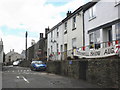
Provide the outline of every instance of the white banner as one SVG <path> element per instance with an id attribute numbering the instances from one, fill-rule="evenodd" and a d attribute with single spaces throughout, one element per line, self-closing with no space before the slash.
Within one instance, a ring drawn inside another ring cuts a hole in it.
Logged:
<path id="1" fill-rule="evenodd" d="M 99 58 L 106 57 L 110 56 L 117 55 L 120 50 L 120 48 L 119 50 L 120 46 L 110 46 L 112 47 L 100 48 L 97 50 L 95 50 L 83 51 L 75 49 L 74 52 L 74 56 L 78 56 L 80 58 Z"/>

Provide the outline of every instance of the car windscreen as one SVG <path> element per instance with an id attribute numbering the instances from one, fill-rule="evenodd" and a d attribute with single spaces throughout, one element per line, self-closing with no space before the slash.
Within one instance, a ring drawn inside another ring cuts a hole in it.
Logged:
<path id="1" fill-rule="evenodd" d="M 32 63 L 39 64 L 43 64 L 43 62 L 41 61 L 32 61 Z"/>

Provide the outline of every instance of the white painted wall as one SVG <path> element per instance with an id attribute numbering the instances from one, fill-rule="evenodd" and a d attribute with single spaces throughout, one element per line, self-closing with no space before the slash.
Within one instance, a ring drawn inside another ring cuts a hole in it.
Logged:
<path id="1" fill-rule="evenodd" d="M 83 46 L 83 25 L 82 12 L 80 12 L 79 16 L 77 13 L 76 16 L 76 29 L 75 30 L 71 30 L 73 29 L 72 26 L 72 21 L 73 17 L 69 19 L 71 20 L 67 21 L 69 22 L 68 25 L 69 26 L 68 31 L 68 50 L 71 50 L 72 48 L 72 39 L 75 38 L 76 38 L 76 47 L 78 48 Z"/>
<path id="2" fill-rule="evenodd" d="M 53 31 L 52 29 L 53 34 L 53 38 L 51 38 L 51 32 L 48 33 L 48 41 L 47 46 L 48 44 L 47 51 L 48 53 L 47 54 L 48 58 L 51 52 L 51 45 L 53 48 L 53 52 L 56 53 L 57 51 L 57 46 L 56 46 L 58 42 L 59 47 L 58 45 L 59 49 L 59 52 L 61 52 L 61 44 L 62 46 L 62 50 L 63 52 L 65 51 L 64 48 L 65 48 L 64 45 L 67 44 L 67 50 L 72 50 L 72 39 L 75 38 L 76 38 L 76 47 L 78 48 L 83 46 L 83 23 L 82 12 L 79 12 L 79 14 L 76 14 L 76 28 L 75 30 L 71 30 L 74 28 L 72 28 L 73 22 L 72 23 L 73 19 L 74 16 L 69 19 L 66 21 L 67 23 L 67 34 L 64 34 L 64 30 L 65 30 L 64 26 L 65 22 L 62 23 L 62 24 L 58 26 L 59 36 L 58 38 L 57 35 L 57 29 L 56 27 Z M 60 53 L 60 55 L 53 56 L 52 60 L 61 60 L 61 58 L 63 59 L 64 57 L 63 53 Z M 57 42 L 53 43 L 51 41 L 51 40 L 54 41 L 54 40 Z"/>
<path id="3" fill-rule="evenodd" d="M 118 19 L 118 6 L 116 6 L 115 1 L 116 0 L 111 0 L 115 2 L 103 2 L 106 0 L 100 0 L 99 2 L 95 4 L 96 8 L 96 18 L 92 20 L 89 20 L 89 9 L 85 12 L 84 16 L 85 24 L 85 45 L 89 45 L 89 36 L 88 31 L 95 28 L 96 27 L 101 26 L 99 25 L 103 25 L 107 23 L 115 20 Z M 103 37 L 104 35 L 105 37 L 107 32 L 102 32 L 104 31 L 100 29 L 100 37 L 102 38 L 101 41 L 102 42 L 107 40 L 107 39 Z M 113 35 L 115 34 L 114 32 Z M 115 35 L 114 38 L 115 40 Z M 114 30 L 114 27 L 113 28 Z"/>
<path id="4" fill-rule="evenodd" d="M 67 48 L 68 52 L 67 51 L 68 55 L 68 56 L 72 56 L 72 39 L 75 38 L 76 38 L 76 48 L 82 47 L 83 45 L 83 23 L 82 12 L 79 12 L 79 14 L 77 14 L 72 17 L 68 20 L 67 21 L 67 26 L 68 26 L 67 30 L 67 34 L 64 35 L 64 44 L 67 44 Z M 73 29 L 73 17 L 76 16 L 76 29 L 75 30 L 71 30 Z"/>
<path id="5" fill-rule="evenodd" d="M 59 37 L 58 35 L 57 37 L 57 28 L 56 28 L 50 32 L 48 34 L 48 41 L 47 45 L 48 44 L 47 51 L 48 53 L 47 54 L 48 58 L 51 53 L 52 55 L 51 49 L 51 45 L 53 47 L 52 51 L 54 52 L 54 57 L 53 55 L 52 60 L 60 60 L 61 59 L 61 55 L 57 55 L 57 43 L 58 45 L 58 52 L 62 52 L 59 50 L 61 50 L 60 46 L 63 45 L 63 26 L 62 25 L 58 26 Z M 51 32 L 53 32 L 53 36 L 51 39 Z M 51 42 L 51 40 L 56 42 L 52 43 L 54 42 Z"/>

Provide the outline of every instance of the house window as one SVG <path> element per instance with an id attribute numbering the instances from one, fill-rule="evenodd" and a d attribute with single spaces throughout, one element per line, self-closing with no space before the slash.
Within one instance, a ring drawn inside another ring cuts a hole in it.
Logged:
<path id="1" fill-rule="evenodd" d="M 116 31 L 115 30 L 116 34 L 116 40 L 120 40 L 120 22 L 116 24 L 115 25 L 115 29 Z"/>
<path id="2" fill-rule="evenodd" d="M 112 42 L 112 29 L 110 30 L 108 30 L 108 41 L 111 42 Z"/>
<path id="3" fill-rule="evenodd" d="M 65 35 L 67 32 L 67 22 L 65 22 L 64 27 L 65 31 L 64 32 Z"/>
<path id="4" fill-rule="evenodd" d="M 100 43 L 100 30 L 96 30 L 95 32 L 94 30 L 94 34 L 95 44 Z"/>
<path id="5" fill-rule="evenodd" d="M 104 28 L 104 39 L 106 40 L 103 41 L 108 42 L 108 41 L 111 42 L 112 40 L 112 26 L 111 26 Z M 105 39 L 105 38 L 106 38 L 107 39 Z"/>
<path id="6" fill-rule="evenodd" d="M 99 49 L 101 47 L 100 42 L 100 30 L 96 30 L 94 33 L 94 39 L 95 45 L 95 49 Z"/>
<path id="7" fill-rule="evenodd" d="M 89 36 L 89 40 L 90 48 L 92 48 L 99 49 L 100 47 L 100 30 L 95 30 L 95 31 L 90 33 Z"/>
<path id="8" fill-rule="evenodd" d="M 57 54 L 59 51 L 58 47 L 59 49 L 58 44 L 57 42 L 57 44 Z"/>
<path id="9" fill-rule="evenodd" d="M 95 5 L 89 9 L 89 18 L 90 20 L 95 18 L 96 16 L 96 6 Z"/>
<path id="10" fill-rule="evenodd" d="M 94 48 L 94 33 L 90 33 L 92 34 L 89 34 L 89 39 L 90 49 L 93 48 Z"/>
<path id="11" fill-rule="evenodd" d="M 51 54 L 53 51 L 53 47 L 51 45 Z"/>
<path id="12" fill-rule="evenodd" d="M 65 22 L 65 30 L 67 30 L 67 22 Z"/>
<path id="13" fill-rule="evenodd" d="M 48 54 L 50 54 L 50 48 L 48 48 Z"/>
<path id="14" fill-rule="evenodd" d="M 57 28 L 57 37 L 59 37 L 59 30 L 58 29 L 60 28 Z"/>
<path id="15" fill-rule="evenodd" d="M 94 34 L 92 33 L 90 34 L 89 35 L 89 43 L 92 44 L 94 43 Z"/>
<path id="16" fill-rule="evenodd" d="M 73 30 L 76 29 L 76 17 L 77 16 L 73 17 Z"/>
<path id="17" fill-rule="evenodd" d="M 72 41 L 72 47 L 73 49 L 76 48 L 76 38 L 73 38 Z"/>
<path id="18" fill-rule="evenodd" d="M 51 31 L 51 39 L 53 36 L 53 31 Z"/>

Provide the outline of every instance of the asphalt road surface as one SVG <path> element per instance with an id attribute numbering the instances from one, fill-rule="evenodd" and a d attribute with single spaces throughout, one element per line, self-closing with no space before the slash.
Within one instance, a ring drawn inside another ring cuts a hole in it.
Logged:
<path id="1" fill-rule="evenodd" d="M 2 74 L 2 88 L 99 88 L 95 86 L 80 80 L 78 80 L 71 78 L 66 77 L 53 74 L 40 71 L 32 71 L 28 68 L 21 67 L 15 66 L 4 66 Z"/>

